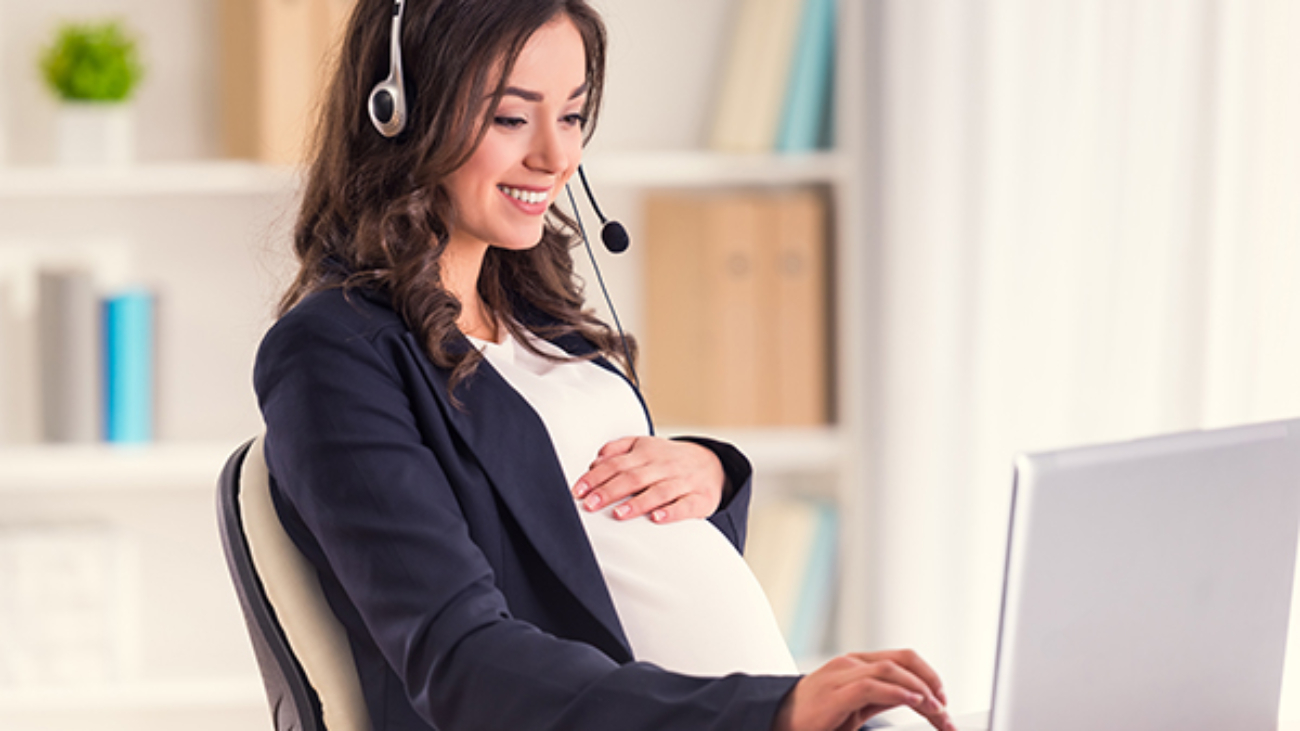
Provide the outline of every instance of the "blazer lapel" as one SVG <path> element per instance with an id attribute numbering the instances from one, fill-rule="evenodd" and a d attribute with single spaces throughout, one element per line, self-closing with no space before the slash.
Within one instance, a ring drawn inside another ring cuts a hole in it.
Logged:
<path id="1" fill-rule="evenodd" d="M 562 582 L 594 616 L 627 654 L 615 660 L 633 660 L 631 650 L 571 497 L 562 470 L 543 422 L 529 404 L 485 360 L 456 391 L 464 409 L 452 407 L 447 387 L 447 374 L 423 357 L 421 362 L 433 388 L 444 405 L 449 422 L 470 448 L 504 502 L 534 546 Z M 417 341 L 408 334 L 410 345 L 422 353 Z M 468 341 L 461 340 L 462 347 L 469 348 Z"/>

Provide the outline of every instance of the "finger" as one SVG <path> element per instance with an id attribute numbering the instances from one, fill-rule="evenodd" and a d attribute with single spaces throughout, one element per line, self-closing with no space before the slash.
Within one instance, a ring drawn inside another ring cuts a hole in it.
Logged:
<path id="1" fill-rule="evenodd" d="M 612 457 L 593 463 L 587 472 L 578 479 L 573 488 L 572 492 L 577 499 L 584 499 L 593 490 L 601 487 L 620 473 L 634 468 L 640 463 L 627 454 Z"/>
<path id="2" fill-rule="evenodd" d="M 835 706 L 842 708 L 851 708 L 856 710 L 868 707 L 878 707 L 886 709 L 905 706 L 920 710 L 925 704 L 924 696 L 899 685 L 875 678 L 869 675 L 861 675 L 834 690 L 832 694 Z"/>
<path id="3" fill-rule="evenodd" d="M 647 486 L 639 492 L 616 506 L 613 511 L 614 517 L 623 520 L 628 520 L 649 514 L 663 513 L 657 522 L 667 517 L 668 508 L 685 497 L 677 486 L 679 481 L 671 480 L 663 480 Z"/>
<path id="4" fill-rule="evenodd" d="M 947 699 L 942 682 L 937 672 L 915 651 L 908 649 L 868 653 L 852 653 L 853 657 L 868 662 L 887 660 L 903 667 L 923 681 L 928 687 L 930 692 L 943 704 L 947 706 Z"/>
<path id="5" fill-rule="evenodd" d="M 616 504 L 641 493 L 661 480 L 662 476 L 654 464 L 619 470 L 598 486 L 591 488 L 582 502 L 584 507 L 589 510 L 597 510 L 603 507 Z M 661 498 L 659 505 L 668 500 Z"/>
<path id="6" fill-rule="evenodd" d="M 859 711 L 870 710 L 871 716 L 904 704 L 923 717 L 933 726 L 940 731 L 956 731 L 946 710 L 929 694 L 918 693 L 909 688 L 886 679 L 868 676 L 858 678 L 842 687 L 839 692 L 850 694 L 845 700 L 860 701 Z"/>
<path id="7" fill-rule="evenodd" d="M 926 682 L 912 672 L 913 668 L 904 666 L 893 660 L 884 660 L 873 665 L 872 672 L 877 679 L 903 687 L 920 696 L 923 700 L 918 704 L 911 704 L 913 709 L 928 720 L 938 729 L 948 731 L 952 726 L 944 703 L 937 696 Z M 911 661 L 920 659 L 908 650 L 891 653 L 901 660 Z"/>
<path id="8" fill-rule="evenodd" d="M 596 461 L 615 455 L 627 453 L 633 450 L 639 437 L 635 436 L 630 436 L 617 439 L 607 443 L 598 451 Z"/>
<path id="9" fill-rule="evenodd" d="M 660 524 L 666 524 L 691 519 L 700 519 L 709 517 L 713 511 L 707 506 L 707 502 L 696 495 L 685 495 L 677 499 L 653 510 L 648 513 L 650 521 Z"/>

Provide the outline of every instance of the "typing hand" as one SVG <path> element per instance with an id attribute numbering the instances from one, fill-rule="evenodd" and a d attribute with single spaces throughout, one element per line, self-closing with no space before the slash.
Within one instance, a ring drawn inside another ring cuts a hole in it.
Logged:
<path id="1" fill-rule="evenodd" d="M 603 446 L 589 469 L 576 483 L 572 491 L 585 510 L 594 511 L 614 504 L 613 514 L 616 519 L 627 520 L 648 514 L 653 522 L 664 523 L 691 518 L 704 518 L 712 515 L 721 502 L 725 478 L 721 463 L 711 451 L 694 443 L 642 436 L 618 439 Z"/>
<path id="2" fill-rule="evenodd" d="M 835 658 L 800 680 L 787 696 L 778 711 L 771 731 L 855 731 L 870 718 L 894 707 L 908 706 L 924 717 L 939 731 L 956 731 L 945 709 L 946 699 L 937 675 L 914 651 L 903 650 L 873 653 L 853 653 Z"/>

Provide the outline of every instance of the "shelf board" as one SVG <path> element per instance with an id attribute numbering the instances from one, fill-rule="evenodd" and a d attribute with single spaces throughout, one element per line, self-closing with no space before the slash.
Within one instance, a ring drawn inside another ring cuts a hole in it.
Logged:
<path id="1" fill-rule="evenodd" d="M 123 167 L 85 168 L 46 166 L 0 166 L 0 202 L 42 199 L 293 194 L 301 182 L 300 169 L 235 160 L 204 160 L 173 163 L 148 163 Z M 842 156 L 833 153 L 740 155 L 688 150 L 592 153 L 586 166 L 597 185 L 671 187 L 833 184 L 841 178 L 845 167 Z"/>
<path id="2" fill-rule="evenodd" d="M 0 712 L 29 711 L 56 708 L 62 710 L 100 710 L 107 711 L 152 708 L 190 708 L 244 706 L 259 706 L 267 702 L 262 683 L 256 678 L 229 678 L 207 680 L 159 681 L 23 688 L 6 688 L 0 691 Z"/>
<path id="3" fill-rule="evenodd" d="M 238 443 L 223 441 L 134 445 L 91 444 L 81 445 L 38 444 L 0 447 L 0 494 L 142 490 L 188 491 L 213 489 L 220 470 Z M 675 427 L 661 430 L 666 435 L 704 434 L 738 446 L 761 472 L 821 472 L 835 469 L 842 453 L 840 430 L 833 427 L 728 429 Z"/>
<path id="4" fill-rule="evenodd" d="M 846 166 L 843 156 L 832 152 L 801 154 L 762 154 L 744 155 L 688 150 L 607 153 L 593 152 L 583 163 L 594 185 L 670 187 L 832 184 L 842 179 Z"/>
<path id="5" fill-rule="evenodd" d="M 262 195 L 294 192 L 299 184 L 299 174 L 295 169 L 235 160 L 208 160 L 176 163 L 151 163 L 120 167 L 84 168 L 45 166 L 0 166 L 0 200 L 22 201 L 38 199 L 240 195 Z"/>
<path id="6" fill-rule="evenodd" d="M 33 445 L 7 446 L 0 450 L 0 494 L 98 491 L 111 490 L 214 490 L 217 478 L 225 461 L 238 445 L 235 441 L 132 445 L 89 444 L 85 445 Z"/>

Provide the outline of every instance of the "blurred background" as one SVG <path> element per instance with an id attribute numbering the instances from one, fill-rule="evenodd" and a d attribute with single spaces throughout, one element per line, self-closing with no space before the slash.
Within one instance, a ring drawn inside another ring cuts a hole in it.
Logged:
<path id="1" fill-rule="evenodd" d="M 739 443 L 757 465 L 750 558 L 803 665 L 847 649 L 913 646 L 942 672 L 955 711 L 988 707 L 1014 453 L 1300 415 L 1300 69 L 1300 3 L 1275 0 L 596 0 L 611 36 L 606 106 L 586 164 L 603 209 L 631 229 L 633 249 L 617 257 L 595 252 L 624 326 L 640 337 L 650 402 L 667 431 L 710 432 Z M 269 715 L 215 530 L 212 487 L 226 455 L 261 428 L 250 386 L 251 359 L 293 265 L 288 248 L 308 121 L 348 0 L 0 0 L 0 728 L 268 729 Z M 63 24 L 107 20 L 132 37 L 142 73 L 127 98 L 111 105 L 60 98 L 41 67 Z M 123 351 L 103 347 L 106 334 L 77 335 L 102 307 L 136 298 L 148 303 Z M 1300 651 L 1290 653 L 1282 716 L 1300 720 Z M 585 253 L 575 250 L 592 306 L 607 315 Z M 115 110 L 89 131 L 74 120 L 86 107 Z M 102 384 L 68 404 L 59 398 L 89 382 Z"/>

